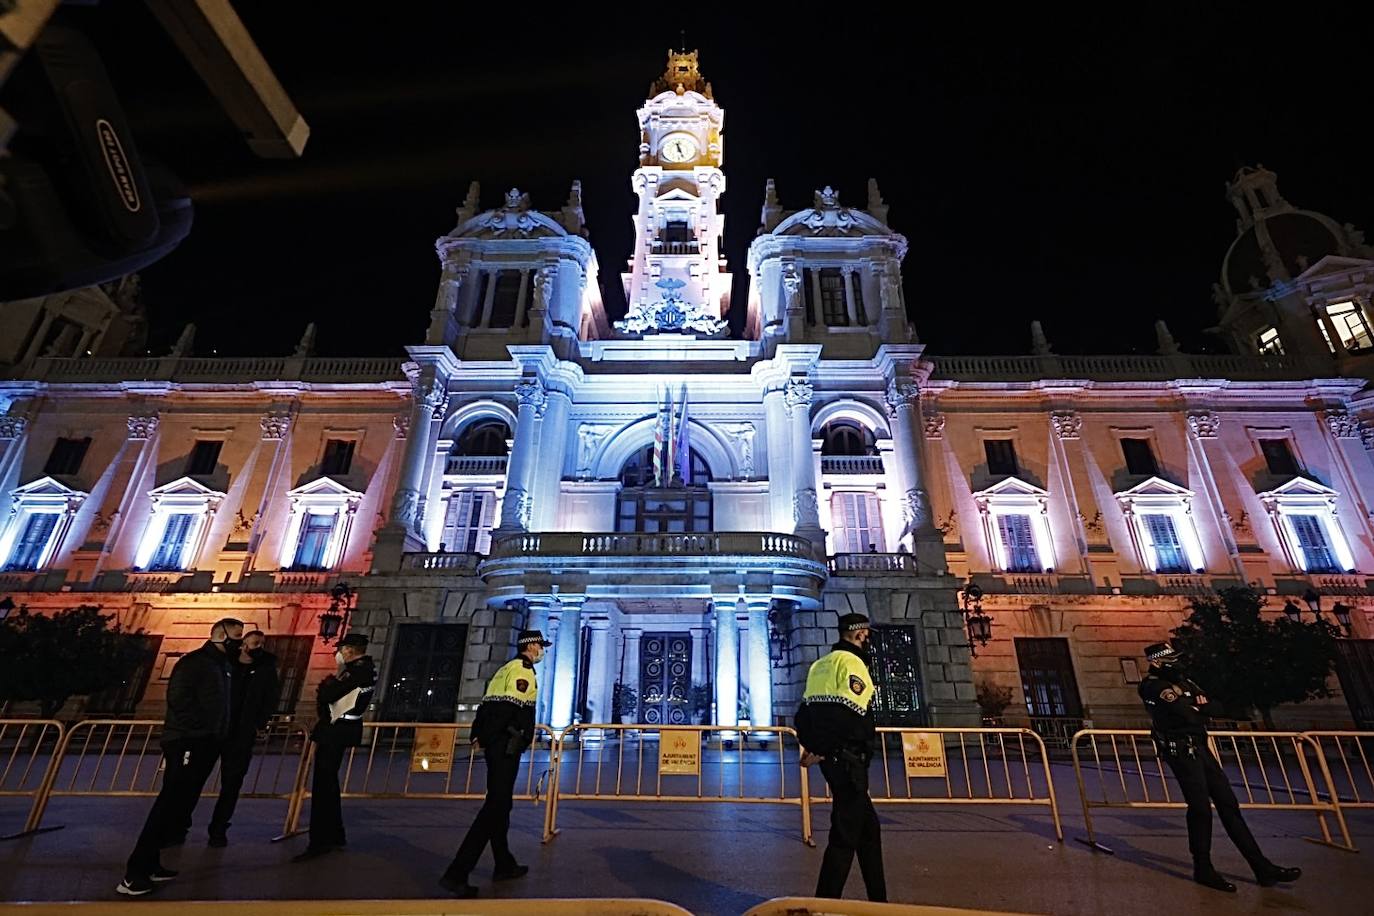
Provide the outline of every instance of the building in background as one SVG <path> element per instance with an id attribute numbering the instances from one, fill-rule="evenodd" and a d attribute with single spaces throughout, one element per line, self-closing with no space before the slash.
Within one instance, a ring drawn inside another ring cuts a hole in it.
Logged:
<path id="1" fill-rule="evenodd" d="M 1227 585 L 1252 584 L 1283 600 L 1312 589 L 1353 609 L 1341 676 L 1349 698 L 1304 707 L 1303 720 L 1368 720 L 1374 671 L 1374 526 L 1368 306 L 1374 260 L 1356 231 L 1283 203 L 1271 172 L 1243 171 L 1229 187 L 1242 219 L 1216 294 L 1231 356 L 1184 355 L 1161 324 L 1158 356 L 1057 356 L 1037 324 L 1030 356 L 928 355 L 907 318 L 911 312 L 901 290 L 907 240 L 891 229 L 876 181 L 859 207 L 826 188 L 792 211 L 769 181 L 757 234 L 748 251 L 748 298 L 732 304 L 717 201 L 725 191 L 723 114 L 692 53 L 675 53 L 638 113 L 636 242 L 622 279 L 630 311 L 613 323 L 604 310 L 576 181 L 563 207 L 541 210 L 516 189 L 485 210 L 475 184 L 437 247 L 442 274 L 426 340 L 402 358 L 277 358 L 105 358 L 30 343 L 1 389 L 0 483 L 11 510 L 0 529 L 0 591 L 37 611 L 95 603 L 148 632 L 150 665 L 120 695 L 92 698 L 92 711 L 157 711 L 171 663 L 201 642 L 208 622 L 230 614 L 266 631 L 283 664 L 288 712 L 332 664 L 319 625 L 341 580 L 357 591 L 350 626 L 368 635 L 383 672 L 377 716 L 448 722 L 469 714 L 522 626 L 554 634 L 543 665 L 540 720 L 773 725 L 791 718 L 808 665 L 832 643 L 837 614 L 858 610 L 873 618 L 877 712 L 884 724 L 977 724 L 977 681 L 1013 687 L 1012 719 L 1061 738 L 1089 720 L 1103 726 L 1140 722 L 1134 659 L 1186 616 L 1189 599 Z M 979 585 L 992 638 L 970 645 L 967 582 Z M 729 308 L 747 310 L 744 339 L 728 337 Z"/>

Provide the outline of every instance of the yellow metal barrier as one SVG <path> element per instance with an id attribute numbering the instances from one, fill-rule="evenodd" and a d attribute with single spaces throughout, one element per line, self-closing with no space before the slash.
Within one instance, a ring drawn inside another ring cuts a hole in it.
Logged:
<path id="1" fill-rule="evenodd" d="M 1241 808 L 1280 811 L 1310 811 L 1317 815 L 1322 837 L 1312 841 L 1356 852 L 1333 787 L 1327 763 L 1317 742 L 1300 732 L 1218 731 L 1209 734 L 1210 747 L 1236 791 Z M 1172 797 L 1165 763 L 1157 754 L 1148 730 L 1085 729 L 1076 733 L 1071 744 L 1075 776 L 1082 803 L 1087 835 L 1081 842 L 1109 854 L 1111 850 L 1096 841 L 1093 820 L 1094 808 L 1140 809 L 1187 808 L 1185 803 Z M 1089 763 L 1096 771 L 1098 792 L 1090 796 L 1084 770 Z M 1334 841 L 1325 816 L 1334 816 L 1342 842 Z M 1314 778 L 1308 755 L 1314 753 L 1320 780 Z"/>
<path id="2" fill-rule="evenodd" d="M 691 916 L 688 910 L 664 901 L 628 898 L 546 899 L 407 900 L 186 901 L 139 900 L 137 912 L 181 916 L 189 914 L 196 916 L 524 916 L 532 912 L 547 916 Z M 30 916 L 126 916 L 132 909 L 127 902 L 95 902 L 91 903 L 34 903 L 15 908 Z"/>
<path id="3" fill-rule="evenodd" d="M 1009 911 L 979 910 L 910 904 L 876 903 L 866 901 L 792 897 L 773 899 L 752 907 L 742 916 L 974 916 L 1027 916 Z"/>
<path id="4" fill-rule="evenodd" d="M 27 719 L 0 719 L 0 789 L 0 798 L 32 798 L 22 825 L 18 831 L 0 836 L 0 839 L 11 839 L 38 832 L 45 797 L 64 732 L 62 724 L 55 720 Z"/>
<path id="5" fill-rule="evenodd" d="M 364 745 L 348 750 L 339 776 L 342 798 L 452 800 L 479 799 L 485 796 L 485 765 L 476 766 L 483 755 L 470 744 L 471 723 L 364 722 Z M 556 758 L 556 737 L 548 726 L 537 724 L 535 748 L 524 755 L 520 766 L 525 770 L 523 784 L 517 775 L 515 799 L 538 802 Z M 314 755 L 312 742 L 308 765 L 302 765 L 301 784 L 282 835 L 291 836 L 303 831 L 300 820 L 305 800 L 310 797 L 309 765 L 313 765 Z"/>
<path id="6" fill-rule="evenodd" d="M 563 800 L 608 800 L 633 802 L 763 803 L 797 805 L 802 815 L 802 841 L 812 845 L 806 769 L 800 766 L 800 750 L 794 730 L 785 727 L 659 726 L 636 724 L 573 724 L 559 734 L 555 754 L 557 765 L 546 811 L 545 842 L 558 835 L 557 812 Z M 760 747 L 748 750 L 749 741 Z"/>
<path id="7" fill-rule="evenodd" d="M 1337 808 L 1374 808 L 1374 731 L 1309 731 L 1302 734 L 1316 747 L 1318 762 L 1328 783 L 1332 788 L 1332 799 Z"/>
<path id="8" fill-rule="evenodd" d="M 163 722 L 159 720 L 105 719 L 79 721 L 64 734 L 54 755 L 47 784 L 35 804 L 32 827 L 36 829 L 52 797 L 152 797 L 159 792 L 163 765 L 160 737 Z M 299 796 L 307 744 L 305 731 L 289 723 L 272 723 L 255 747 L 253 758 L 240 793 L 240 799 L 277 799 L 287 801 L 287 822 Z M 219 770 L 217 764 L 201 797 L 217 797 L 219 789 Z"/>
<path id="9" fill-rule="evenodd" d="M 1011 727 L 971 728 L 924 728 L 916 729 L 879 727 L 879 748 L 870 766 L 870 795 L 875 804 L 961 804 L 1048 807 L 1058 839 L 1064 840 L 1059 811 L 1044 740 L 1031 729 Z M 811 803 L 830 801 L 828 785 L 823 794 L 812 798 Z"/>

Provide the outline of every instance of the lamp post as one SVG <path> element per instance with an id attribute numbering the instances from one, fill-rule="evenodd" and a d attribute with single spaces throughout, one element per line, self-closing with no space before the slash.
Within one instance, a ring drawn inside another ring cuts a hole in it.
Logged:
<path id="1" fill-rule="evenodd" d="M 331 600 L 328 609 L 319 615 L 319 636 L 325 644 L 337 639 L 346 631 L 349 617 L 357 594 L 346 582 L 340 581 L 330 590 Z"/>
<path id="2" fill-rule="evenodd" d="M 769 632 L 770 662 L 773 668 L 786 668 L 785 659 L 789 641 L 789 633 L 791 625 L 791 616 L 798 603 L 790 599 L 773 599 L 767 617 Z"/>
<path id="3" fill-rule="evenodd" d="M 1285 602 L 1282 610 L 1288 619 L 1294 622 L 1300 622 L 1301 616 L 1301 610 L 1298 605 L 1291 600 Z"/>
<path id="4" fill-rule="evenodd" d="M 983 590 L 970 579 L 958 593 L 960 597 L 961 611 L 964 619 L 971 656 L 976 658 L 978 646 L 986 646 L 990 640 L 992 620 L 982 609 Z"/>
<path id="5" fill-rule="evenodd" d="M 1348 638 L 1353 635 L 1353 628 L 1351 614 L 1351 608 L 1343 603 L 1338 602 L 1333 606 L 1332 611 L 1343 631 Z"/>
<path id="6" fill-rule="evenodd" d="M 1321 613 L 1320 601 L 1322 596 L 1314 589 L 1309 587 L 1304 593 L 1302 597 L 1305 602 L 1316 618 L 1320 619 Z"/>

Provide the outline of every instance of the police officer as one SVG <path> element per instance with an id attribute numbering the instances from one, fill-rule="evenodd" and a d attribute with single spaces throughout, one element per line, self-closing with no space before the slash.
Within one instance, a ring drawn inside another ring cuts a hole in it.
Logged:
<path id="1" fill-rule="evenodd" d="M 367 654 L 368 640 L 362 634 L 350 633 L 341 639 L 335 658 L 338 668 L 337 674 L 324 678 L 317 690 L 317 721 L 311 735 L 315 748 L 309 842 L 306 850 L 294 857 L 292 862 L 305 862 L 345 846 L 346 840 L 341 808 L 339 772 L 346 750 L 362 744 L 362 718 L 370 703 L 377 676 L 374 660 Z"/>
<path id="2" fill-rule="evenodd" d="M 231 668 L 232 697 L 229 734 L 220 750 L 220 791 L 209 826 L 209 845 L 218 849 L 228 845 L 227 831 L 237 804 L 242 785 L 250 766 L 253 751 L 259 736 L 263 734 L 278 705 L 280 690 L 275 656 L 265 650 L 266 636 L 260 629 L 245 633 L 242 647 Z"/>
<path id="3" fill-rule="evenodd" d="M 494 880 L 507 880 L 521 877 L 528 872 L 528 867 L 517 863 L 509 848 L 508 834 L 515 782 L 521 756 L 534 739 L 537 686 L 534 667 L 550 644 L 539 630 L 521 630 L 517 638 L 517 656 L 497 671 L 489 683 L 472 725 L 471 738 L 475 748 L 483 752 L 487 767 L 487 789 L 484 803 L 465 836 L 452 862 L 440 879 L 440 885 L 457 897 L 470 898 L 477 895 L 478 889 L 468 883 L 469 875 L 489 842 L 495 862 Z"/>
<path id="4" fill-rule="evenodd" d="M 1263 855 L 1243 818 L 1239 805 L 1221 765 L 1209 748 L 1205 721 L 1211 710 L 1206 694 L 1177 667 L 1178 653 L 1168 642 L 1148 646 L 1144 653 L 1151 667 L 1137 689 L 1152 718 L 1152 735 L 1158 755 L 1170 766 L 1186 802 L 1189 846 L 1194 866 L 1194 881 L 1205 886 L 1232 894 L 1237 888 L 1214 869 L 1210 857 L 1212 823 L 1211 808 L 1213 804 L 1228 835 L 1249 864 L 1262 887 L 1295 881 L 1302 875 L 1300 868 L 1276 866 Z"/>
<path id="5" fill-rule="evenodd" d="M 817 761 L 832 794 L 831 828 L 814 896 L 840 899 L 856 853 L 869 900 L 880 902 L 887 900 L 879 820 L 868 792 L 868 773 L 876 731 L 870 709 L 875 689 L 867 666 L 868 618 L 858 613 L 839 617 L 840 638 L 830 653 L 813 663 L 808 673 L 803 701 L 796 715 L 796 731 L 805 752 L 801 761 L 808 766 Z"/>

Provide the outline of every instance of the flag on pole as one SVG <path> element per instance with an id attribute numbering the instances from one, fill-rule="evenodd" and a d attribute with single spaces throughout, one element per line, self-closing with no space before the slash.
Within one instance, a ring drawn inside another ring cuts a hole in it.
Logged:
<path id="1" fill-rule="evenodd" d="M 685 486 L 691 483 L 691 455 L 689 437 L 688 398 L 688 390 L 685 382 L 681 388 L 681 393 L 677 433 L 675 437 L 675 455 L 676 461 L 675 470 Z"/>
<path id="2" fill-rule="evenodd" d="M 659 408 L 655 426 L 655 434 L 652 460 L 655 487 L 661 487 L 663 482 L 665 439 L 665 421 L 668 417 L 669 403 L 666 387 L 660 385 L 658 401 Z"/>

